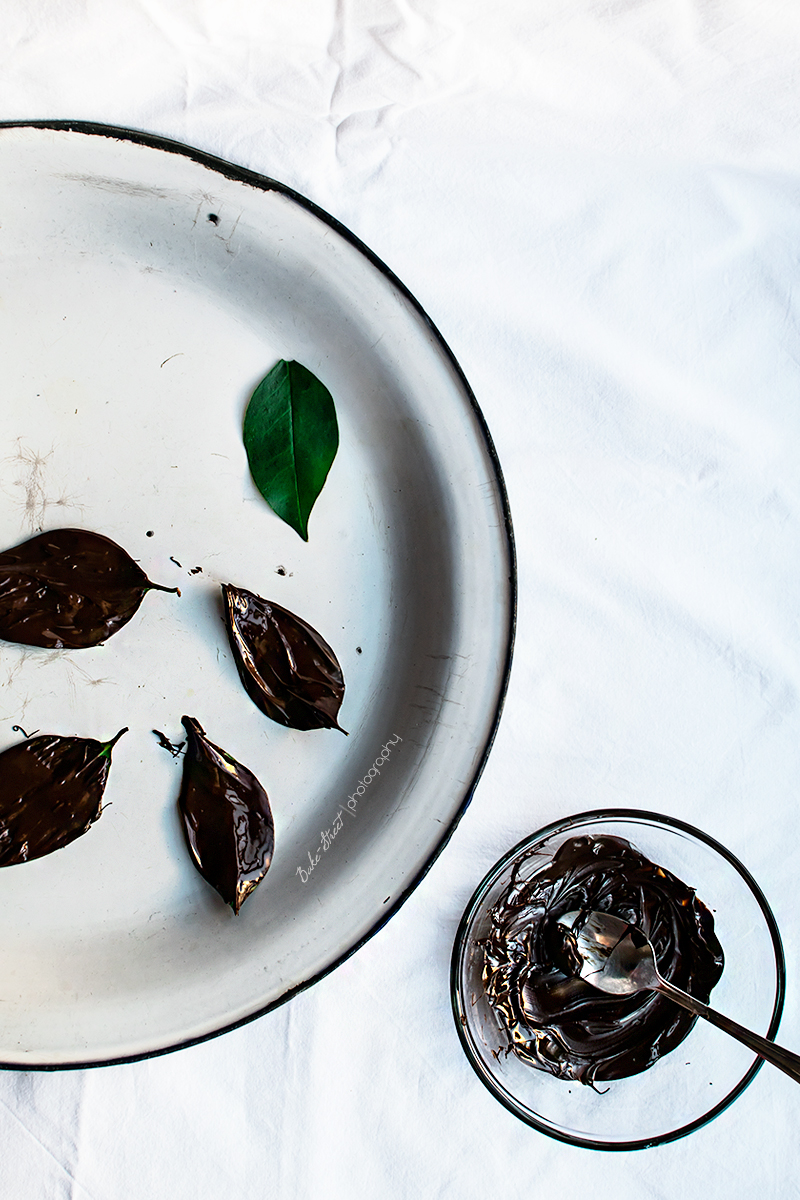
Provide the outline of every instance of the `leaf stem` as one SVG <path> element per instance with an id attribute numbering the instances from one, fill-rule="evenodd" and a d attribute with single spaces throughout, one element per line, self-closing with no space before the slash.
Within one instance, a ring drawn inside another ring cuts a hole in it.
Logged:
<path id="1" fill-rule="evenodd" d="M 159 590 L 159 591 L 181 595 L 179 587 L 169 587 L 151 582 L 148 578 L 146 585 L 146 590 Z"/>
<path id="2" fill-rule="evenodd" d="M 113 748 L 122 735 L 128 732 L 129 727 L 123 727 L 109 742 L 105 743 L 98 757 L 111 757 L 111 752 Z"/>

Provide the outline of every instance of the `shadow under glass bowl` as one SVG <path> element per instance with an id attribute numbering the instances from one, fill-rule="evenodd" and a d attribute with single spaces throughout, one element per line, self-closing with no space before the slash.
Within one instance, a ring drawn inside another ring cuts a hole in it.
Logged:
<path id="1" fill-rule="evenodd" d="M 785 976 L 783 949 L 775 919 L 758 885 L 737 858 L 708 835 L 676 819 L 647 812 L 620 809 L 587 812 L 551 825 L 523 840 L 496 863 L 478 887 L 465 910 L 455 939 L 451 973 L 451 995 L 457 1030 L 468 1059 L 482 1081 L 500 1102 L 526 1123 L 556 1139 L 592 1149 L 627 1150 L 650 1147 L 684 1136 L 716 1117 L 749 1085 L 763 1061 L 734 1039 L 700 1019 L 677 1047 L 642 1073 L 602 1085 L 602 1089 L 560 1079 L 528 1065 L 506 1049 L 508 1039 L 483 991 L 483 941 L 489 932 L 491 910 L 507 888 L 518 860 L 534 852 L 533 863 L 547 864 L 564 841 L 576 836 L 616 835 L 632 843 L 642 854 L 689 885 L 712 913 L 725 958 L 723 974 L 711 996 L 712 1006 L 746 1027 L 771 1039 L 776 1035 L 783 1007 Z"/>

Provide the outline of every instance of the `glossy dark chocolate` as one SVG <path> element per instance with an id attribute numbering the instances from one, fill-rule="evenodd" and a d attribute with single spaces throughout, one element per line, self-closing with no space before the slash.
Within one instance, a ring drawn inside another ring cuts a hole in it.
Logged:
<path id="1" fill-rule="evenodd" d="M 244 589 L 222 585 L 226 623 L 229 640 L 242 684 L 253 702 L 270 718 L 280 724 L 301 730 L 331 727 L 343 731 L 336 720 L 346 691 L 342 671 L 334 652 L 317 631 L 296 615 Z"/>
<path id="2" fill-rule="evenodd" d="M 592 1084 L 626 1077 L 645 1070 L 684 1039 L 697 1018 L 653 991 L 622 997 L 603 993 L 576 976 L 559 918 L 575 910 L 608 912 L 641 928 L 653 944 L 659 969 L 667 980 L 706 1003 L 723 970 L 723 953 L 714 932 L 713 918 L 691 888 L 644 856 L 624 839 L 608 835 L 575 837 L 564 842 L 549 863 L 532 851 L 516 865 L 510 885 L 491 911 L 492 931 L 483 944 L 484 958 L 483 979 L 486 993 L 509 1039 L 508 1049 L 526 1062 L 563 1079 Z"/>
<path id="3" fill-rule="evenodd" d="M 51 735 L 35 736 L 4 751 L 0 756 L 0 866 L 10 866 L 41 857 L 65 846 L 86 832 L 101 814 L 103 793 L 107 782 L 113 746 L 126 730 L 122 729 L 110 742 L 104 743 L 95 740 Z"/>
<path id="4" fill-rule="evenodd" d="M 238 914 L 242 904 L 264 878 L 271 862 L 274 845 L 274 826 L 267 793 L 253 773 L 222 749 L 210 742 L 196 719 L 184 716 L 182 722 L 188 734 L 179 804 L 188 848 L 195 865 L 202 876 Z"/>
<path id="5" fill-rule="evenodd" d="M 148 590 L 177 591 L 151 582 L 142 570 L 126 552 L 109 538 L 86 530 L 61 529 L 41 534 L 0 555 L 0 638 L 30 646 L 77 649 L 96 645 L 108 639 L 131 619 Z"/>

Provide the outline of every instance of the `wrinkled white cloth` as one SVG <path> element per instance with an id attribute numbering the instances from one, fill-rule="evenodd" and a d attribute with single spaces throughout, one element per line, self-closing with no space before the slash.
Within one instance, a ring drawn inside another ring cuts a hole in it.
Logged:
<path id="1" fill-rule="evenodd" d="M 0 1074 L 0 1198 L 12 1200 L 199 1200 L 226 1195 L 294 1197 L 543 1197 L 581 1194 L 617 1200 L 785 1200 L 800 1193 L 800 1090 L 768 1067 L 726 1113 L 690 1137 L 656 1149 L 613 1155 L 571 1148 L 527 1128 L 489 1096 L 463 1056 L 449 1009 L 449 956 L 465 902 L 491 863 L 524 835 L 557 818 L 602 805 L 653 809 L 695 822 L 744 860 L 770 900 L 785 939 L 788 984 L 780 1041 L 800 1050 L 800 974 L 797 897 L 800 742 L 800 8 L 783 0 L 547 0 L 266 0 L 6 0 L 0 22 L 0 119 L 81 118 L 162 133 L 278 179 L 312 199 L 360 236 L 414 292 L 459 359 L 489 423 L 509 489 L 519 560 L 519 628 L 511 684 L 497 742 L 471 805 L 441 857 L 392 921 L 333 975 L 263 1019 L 207 1044 L 146 1062 L 83 1072 Z"/>

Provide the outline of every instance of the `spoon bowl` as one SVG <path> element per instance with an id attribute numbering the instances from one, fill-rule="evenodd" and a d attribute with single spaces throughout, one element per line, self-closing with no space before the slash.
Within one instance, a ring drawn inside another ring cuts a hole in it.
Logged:
<path id="1" fill-rule="evenodd" d="M 570 912 L 561 917 L 559 924 L 567 933 L 571 950 L 577 955 L 577 974 L 587 982 L 607 993 L 625 995 L 648 989 L 658 990 L 659 977 L 652 945 L 642 932 L 622 919 L 606 913 L 592 912 L 581 922 L 581 912 Z"/>
<path id="2" fill-rule="evenodd" d="M 577 968 L 575 972 L 586 982 L 603 992 L 619 995 L 627 995 L 646 990 L 657 991 L 694 1014 L 705 1019 L 747 1046 L 764 1060 L 779 1068 L 796 1081 L 800 1083 L 800 1057 L 745 1028 L 667 981 L 659 972 L 653 947 L 642 930 L 611 914 L 594 911 L 586 915 L 580 912 L 568 912 L 558 922 L 564 931 L 571 960 Z"/>

